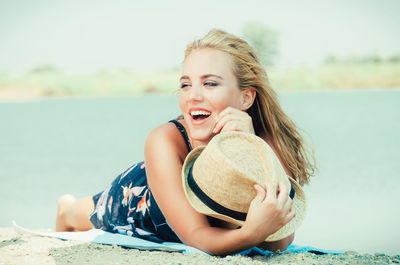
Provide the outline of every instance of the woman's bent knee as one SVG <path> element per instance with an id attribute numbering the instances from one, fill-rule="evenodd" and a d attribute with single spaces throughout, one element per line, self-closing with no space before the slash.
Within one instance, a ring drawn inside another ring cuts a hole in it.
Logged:
<path id="1" fill-rule="evenodd" d="M 58 203 L 56 221 L 56 228 L 55 226 L 56 231 L 72 231 L 73 227 L 67 223 L 66 218 L 66 214 L 68 209 L 76 200 L 74 196 L 70 194 L 64 194 L 58 199 Z"/>
<path id="2" fill-rule="evenodd" d="M 58 202 L 58 209 L 56 227 L 56 231 L 83 231 L 91 229 L 92 225 L 90 221 L 90 216 L 94 209 L 94 205 L 92 197 L 86 197 L 76 200 L 75 197 L 69 194 L 64 194 L 66 195 L 61 196 Z"/>

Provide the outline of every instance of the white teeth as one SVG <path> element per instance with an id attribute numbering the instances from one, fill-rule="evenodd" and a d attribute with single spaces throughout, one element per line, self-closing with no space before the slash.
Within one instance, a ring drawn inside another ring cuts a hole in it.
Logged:
<path id="1" fill-rule="evenodd" d="M 194 111 L 193 111 L 190 113 L 192 116 L 197 115 L 211 115 L 211 113 L 206 111 L 198 110 Z"/>

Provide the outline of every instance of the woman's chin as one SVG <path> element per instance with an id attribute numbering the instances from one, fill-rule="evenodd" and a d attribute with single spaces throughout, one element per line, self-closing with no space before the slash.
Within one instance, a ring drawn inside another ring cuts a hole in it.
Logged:
<path id="1" fill-rule="evenodd" d="M 215 135 L 216 134 L 212 133 L 212 130 L 204 131 L 203 130 L 201 131 L 196 130 L 196 131 L 191 132 L 191 136 L 195 143 L 195 146 L 199 146 L 208 144 L 208 143 Z"/>

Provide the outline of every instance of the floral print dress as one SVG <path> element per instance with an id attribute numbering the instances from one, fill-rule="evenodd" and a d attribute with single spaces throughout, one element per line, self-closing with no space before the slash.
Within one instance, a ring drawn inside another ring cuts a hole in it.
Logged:
<path id="1" fill-rule="evenodd" d="M 90 215 L 90 220 L 95 228 L 104 230 L 110 232 L 123 234 L 157 242 L 168 241 L 181 242 L 168 224 L 157 204 L 148 186 L 144 161 L 133 165 L 120 174 L 105 190 L 93 196 L 95 207 L 94 212 Z M 186 132 L 182 124 L 175 120 L 171 120 L 176 126 L 182 135 L 184 139 L 189 152 L 192 149 Z"/>

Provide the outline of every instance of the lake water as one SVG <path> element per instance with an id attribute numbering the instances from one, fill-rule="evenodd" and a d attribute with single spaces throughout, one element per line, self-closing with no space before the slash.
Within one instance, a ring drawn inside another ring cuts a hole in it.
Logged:
<path id="1" fill-rule="evenodd" d="M 133 163 L 143 160 L 143 146 L 146 135 L 152 128 L 177 116 L 179 111 L 175 97 L 166 95 L 147 95 L 127 98 L 102 98 L 48 99 L 30 102 L 0 104 L 0 226 L 11 226 L 12 220 L 27 228 L 54 228 L 57 197 L 64 193 L 71 193 L 79 197 L 93 194 L 103 189 L 119 173 Z M 284 109 L 307 134 L 315 149 L 320 172 L 311 179 L 311 184 L 304 187 L 309 202 L 305 221 L 296 234 L 295 244 L 314 246 L 327 249 L 348 250 L 371 253 L 380 252 L 391 254 L 400 254 L 400 150 L 400 90 L 380 91 L 308 92 L 281 93 L 280 98 Z"/>

